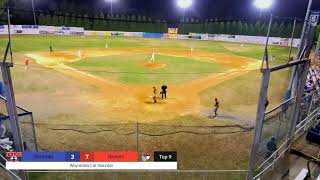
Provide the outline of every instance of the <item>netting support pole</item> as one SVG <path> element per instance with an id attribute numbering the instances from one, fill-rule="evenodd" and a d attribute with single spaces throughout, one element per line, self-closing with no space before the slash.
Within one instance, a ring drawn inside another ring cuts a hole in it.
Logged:
<path id="1" fill-rule="evenodd" d="M 319 35 L 316 47 L 315 54 L 315 60 L 320 60 L 320 33 Z"/>
<path id="2" fill-rule="evenodd" d="M 6 105 L 10 121 L 10 124 L 12 131 L 14 141 L 15 151 L 18 152 L 23 152 L 22 140 L 21 135 L 18 119 L 15 100 L 13 90 L 11 77 L 10 70 L 10 63 L 6 63 L 8 62 L 4 63 L 1 63 L 1 67 L 2 75 L 4 83 L 6 99 Z"/>
<path id="3" fill-rule="evenodd" d="M 288 141 L 288 145 L 287 146 L 291 145 L 292 139 L 293 141 L 293 136 L 295 132 L 297 123 L 298 123 L 299 114 L 301 106 L 301 104 L 304 92 L 304 88 L 308 73 L 310 65 L 310 60 L 308 60 L 303 64 L 302 64 L 297 67 L 298 83 L 298 87 L 296 95 L 296 101 L 294 107 L 293 114 L 291 117 L 289 131 L 288 137 L 291 137 L 291 140 Z"/>
<path id="4" fill-rule="evenodd" d="M 255 129 L 252 146 L 250 155 L 250 159 L 247 178 L 248 180 L 252 180 L 254 176 L 256 162 L 258 157 L 258 150 L 260 142 L 263 126 L 265 115 L 266 106 L 265 105 L 267 101 L 267 97 L 269 84 L 271 73 L 270 69 L 262 69 L 263 76 L 262 78 L 262 82 L 260 90 L 260 94 L 259 98 L 258 107 L 256 118 L 256 124 Z"/>
<path id="5" fill-rule="evenodd" d="M 292 33 L 291 38 L 291 42 L 289 52 L 288 58 L 288 62 L 291 61 L 291 57 L 293 45 L 295 32 L 297 19 L 295 17 L 294 21 Z"/>
<path id="6" fill-rule="evenodd" d="M 33 114 L 31 114 L 32 126 L 33 130 L 34 138 L 35 143 L 34 141 L 35 145 L 36 151 L 40 151 L 39 150 L 37 142 L 37 138 L 35 129 L 35 125 L 34 121 Z"/>
<path id="7" fill-rule="evenodd" d="M 139 151 L 140 147 L 140 143 L 139 145 L 140 141 L 139 136 L 140 131 L 139 127 L 140 129 L 139 124 L 139 122 L 137 122 L 136 127 L 136 143 L 138 156 L 138 160 L 140 160 L 140 149 Z"/>
<path id="8" fill-rule="evenodd" d="M 302 32 L 300 40 L 300 44 L 298 48 L 297 59 L 298 60 L 300 60 L 301 56 L 303 59 L 302 53 L 303 55 L 303 50 L 305 46 L 306 42 L 306 35 L 308 32 L 308 28 L 310 13 L 312 5 L 312 0 L 309 0 L 309 1 L 305 18 Z M 294 87 L 296 83 L 296 67 L 293 67 L 290 81 L 289 86 L 286 95 L 286 97 L 284 98 L 289 99 L 290 97 L 294 97 L 296 95 L 295 93 L 295 88 L 297 87 Z"/>

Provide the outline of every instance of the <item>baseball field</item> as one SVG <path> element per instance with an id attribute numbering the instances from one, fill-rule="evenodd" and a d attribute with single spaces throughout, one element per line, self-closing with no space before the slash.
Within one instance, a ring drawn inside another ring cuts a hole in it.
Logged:
<path id="1" fill-rule="evenodd" d="M 13 43 L 15 66 L 12 70 L 14 86 L 17 104 L 33 112 L 34 116 L 39 147 L 43 150 L 136 150 L 135 137 L 127 137 L 135 127 L 136 123 L 141 123 L 141 132 L 149 132 L 141 135 L 140 152 L 151 152 L 155 150 L 172 150 L 178 152 L 179 169 L 246 169 L 251 141 L 261 80 L 260 69 L 264 46 L 260 45 L 205 41 L 119 37 L 44 36 L 14 35 Z M 283 101 L 284 95 L 289 82 L 290 72 L 286 70 L 272 74 L 269 94 L 270 108 Z M 288 61 L 288 47 L 270 46 L 269 51 L 274 60 L 270 64 L 275 65 Z M 160 92 L 162 84 L 168 86 L 168 98 L 163 100 L 158 93 L 158 103 L 153 103 L 153 86 Z M 220 105 L 217 117 L 212 118 L 214 98 L 218 98 Z M 106 126 L 110 126 L 108 134 L 100 134 Z M 7 39 L 5 36 L 0 36 L 0 43 L 5 44 Z M 50 44 L 55 52 L 49 52 Z M 150 60 L 154 52 L 155 61 Z M 46 179 L 44 174 L 38 179 Z M 24 65 L 28 58 L 29 66 Z M 1 46 L 0 51 L 6 50 Z"/>

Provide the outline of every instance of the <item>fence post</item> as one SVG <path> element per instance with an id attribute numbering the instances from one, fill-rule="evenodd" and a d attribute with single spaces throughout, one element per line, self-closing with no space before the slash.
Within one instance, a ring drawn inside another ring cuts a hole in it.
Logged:
<path id="1" fill-rule="evenodd" d="M 137 122 L 136 127 L 136 139 L 137 143 L 136 141 L 137 146 L 138 160 L 140 160 L 140 154 L 139 147 L 140 149 L 139 144 L 140 143 L 139 136 L 140 131 L 139 126 L 139 122 Z"/>
<path id="2" fill-rule="evenodd" d="M 314 90 L 312 93 L 310 105 L 308 111 L 308 117 L 310 113 L 313 105 L 313 101 L 315 92 Z"/>
<path id="3" fill-rule="evenodd" d="M 33 114 L 31 114 L 32 125 L 34 137 L 34 139 L 35 143 L 34 141 L 35 145 L 36 151 L 39 151 L 37 142 L 37 138 L 35 129 L 35 125 L 34 121 Z"/>
<path id="4" fill-rule="evenodd" d="M 258 104 L 258 108 L 256 118 L 256 123 L 254 135 L 251 149 L 249 165 L 248 169 L 247 180 L 252 180 L 254 177 L 255 170 L 258 157 L 258 151 L 260 144 L 261 137 L 264 123 L 265 115 L 265 111 L 266 107 L 265 104 L 267 101 L 267 96 L 270 78 L 271 72 L 269 69 L 265 69 L 261 70 L 263 74 L 262 81 L 260 89 L 260 94 Z"/>

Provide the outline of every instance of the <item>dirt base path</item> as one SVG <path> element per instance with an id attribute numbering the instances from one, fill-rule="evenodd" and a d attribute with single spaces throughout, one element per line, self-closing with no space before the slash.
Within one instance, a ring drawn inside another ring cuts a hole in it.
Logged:
<path id="1" fill-rule="evenodd" d="M 80 54 L 78 50 L 70 51 L 62 51 L 51 53 L 47 53 L 27 54 L 27 56 L 33 59 L 38 63 L 46 67 L 54 68 L 64 74 L 72 77 L 89 85 L 97 86 L 102 91 L 92 94 L 90 103 L 96 111 L 104 112 L 107 118 L 111 118 L 144 122 L 148 122 L 166 119 L 171 119 L 178 116 L 198 114 L 206 109 L 200 105 L 200 100 L 199 93 L 208 88 L 223 82 L 245 74 L 250 70 L 259 68 L 260 62 L 253 59 L 220 53 L 198 52 L 193 52 L 182 50 L 161 49 L 123 48 L 114 48 L 110 49 L 82 49 Z M 214 61 L 232 69 L 220 74 L 213 74 L 205 78 L 194 80 L 186 83 L 175 85 L 169 85 L 168 94 L 168 99 L 163 100 L 159 97 L 158 103 L 154 104 L 152 98 L 152 87 L 157 86 L 159 91 L 160 84 L 158 85 L 149 84 L 139 85 L 125 84 L 112 81 L 108 79 L 95 76 L 87 72 L 80 71 L 63 64 L 67 62 L 77 61 L 83 58 L 90 57 L 95 57 L 112 55 L 127 54 L 152 53 L 152 52 L 181 57 L 193 57 L 202 58 L 208 61 Z"/>

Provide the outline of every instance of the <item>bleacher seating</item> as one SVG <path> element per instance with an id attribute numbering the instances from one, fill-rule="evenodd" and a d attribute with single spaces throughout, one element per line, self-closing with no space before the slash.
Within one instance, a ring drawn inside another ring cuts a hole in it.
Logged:
<path id="1" fill-rule="evenodd" d="M 316 127 L 315 125 L 315 128 L 311 128 L 308 132 L 306 138 L 307 141 L 311 143 L 314 143 L 320 145 L 320 125 L 319 123 Z"/>

